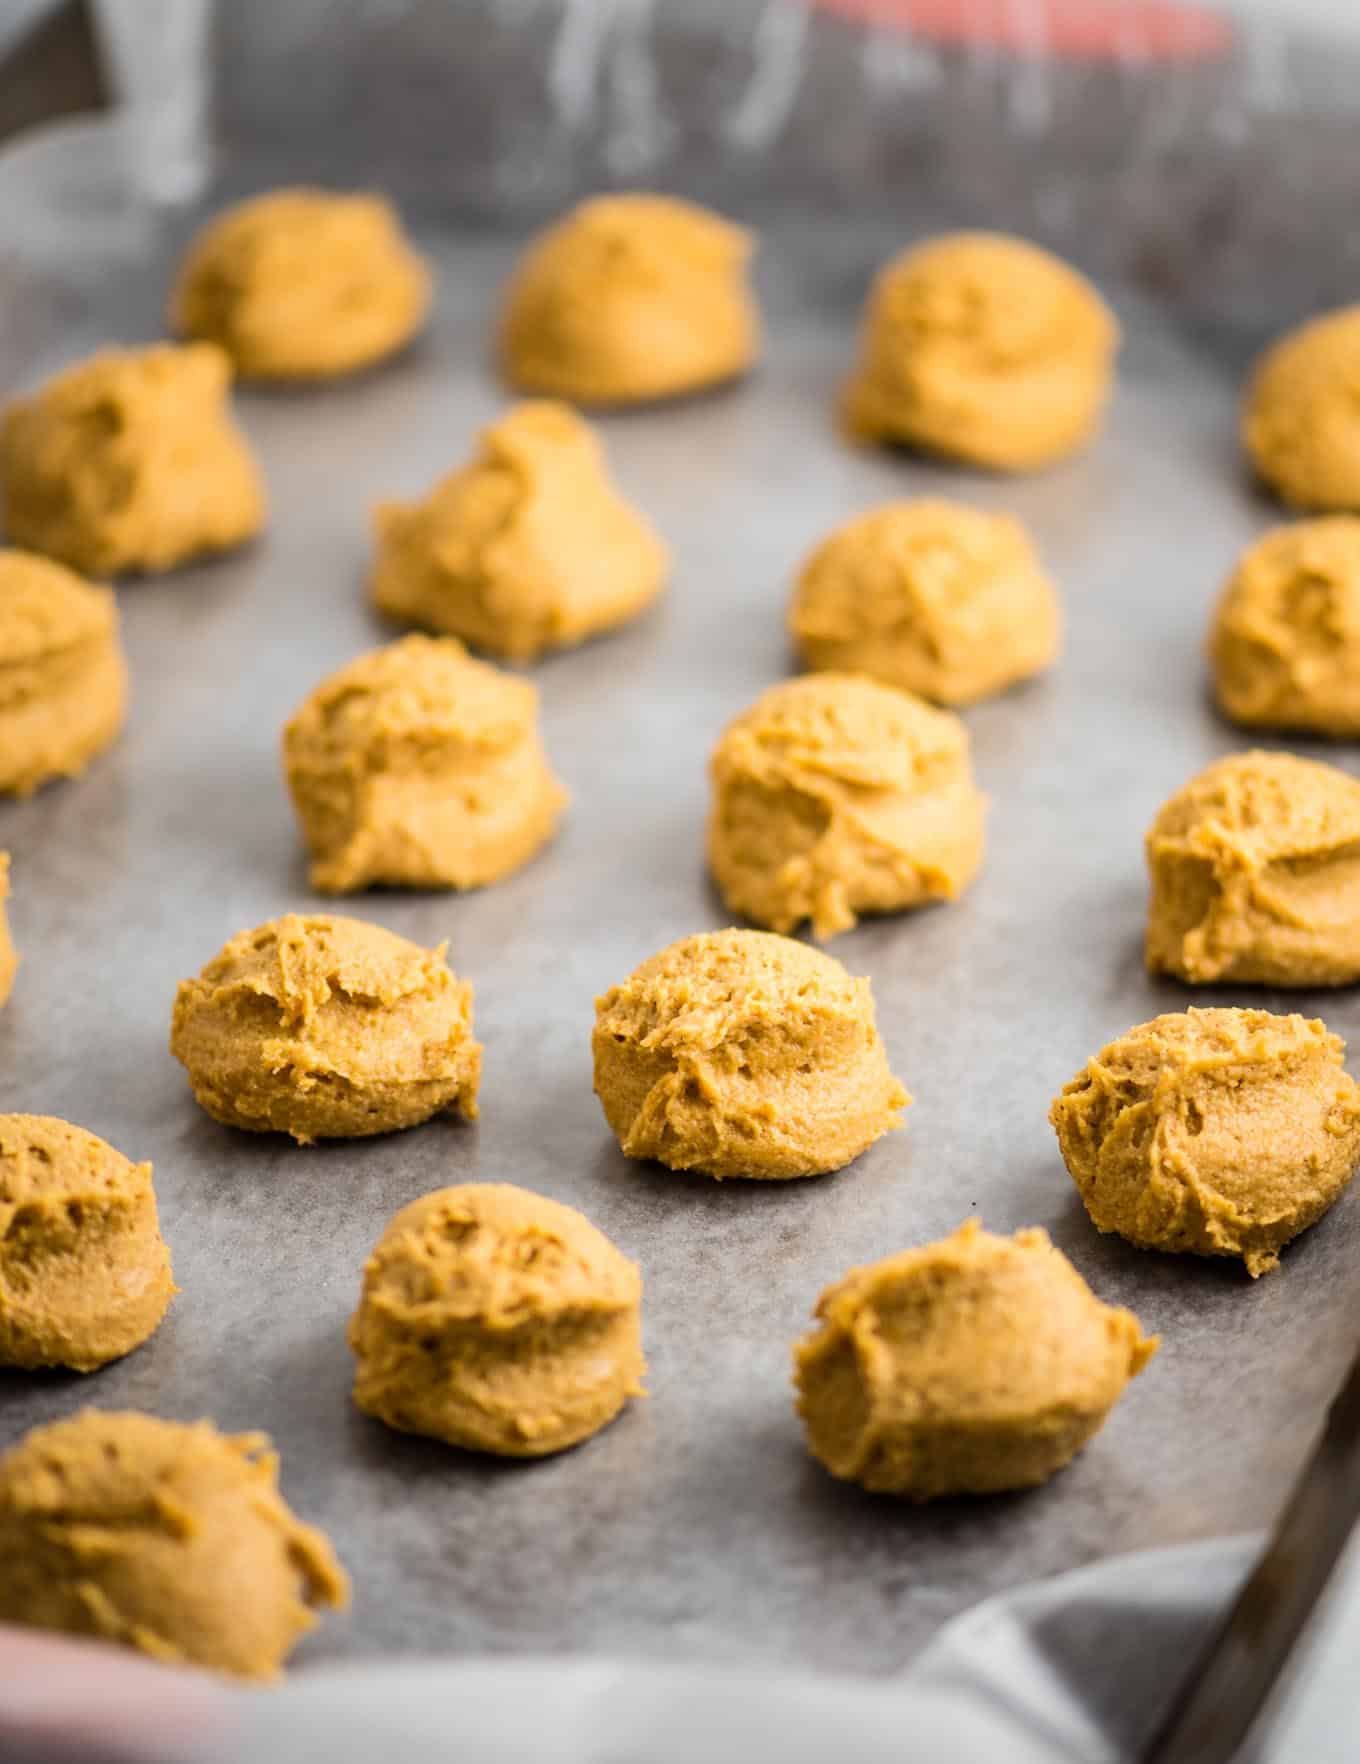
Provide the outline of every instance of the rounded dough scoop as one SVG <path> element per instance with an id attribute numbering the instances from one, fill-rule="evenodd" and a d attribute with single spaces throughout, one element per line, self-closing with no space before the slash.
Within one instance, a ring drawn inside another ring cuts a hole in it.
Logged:
<path id="1" fill-rule="evenodd" d="M 354 1398 L 359 1408 L 396 1429 L 425 1434 L 462 1448 L 513 1457 L 538 1457 L 576 1446 L 612 1421 L 630 1399 L 643 1395 L 640 1326 L 641 1279 L 638 1270 L 583 1214 L 552 1199 L 506 1184 L 474 1184 L 440 1190 L 405 1207 L 392 1219 L 364 1269 L 362 1294 L 348 1333 L 357 1361 Z"/>
<path id="2" fill-rule="evenodd" d="M 1137 1026 L 1101 1050 L 1056 1098 L 1049 1113 L 1063 1157 L 1094 1224 L 1143 1248 L 1241 1259 L 1252 1277 L 1274 1270 L 1282 1247 L 1324 1215 L 1350 1182 L 1360 1151 L 1360 1089 L 1343 1067 L 1344 1044 L 1319 1021 L 1255 1010 L 1194 1008 Z"/>
<path id="3" fill-rule="evenodd" d="M 284 1132 L 303 1144 L 324 1138 L 364 1137 L 417 1125 L 439 1114 L 476 1117 L 482 1050 L 472 1035 L 472 987 L 456 978 L 445 962 L 445 945 L 429 950 L 373 924 L 336 915 L 289 915 L 235 936 L 197 977 L 181 983 L 174 1003 L 170 1051 L 185 1066 L 196 1101 L 218 1122 L 247 1130 Z"/>
<path id="4" fill-rule="evenodd" d="M 1100 1429 L 1128 1382 L 1142 1370 L 1157 1348 L 1130 1311 L 1102 1304 L 1042 1229 L 1024 1230 L 1009 1238 L 985 1233 L 973 1218 L 947 1239 L 856 1269 L 823 1293 L 815 1310 L 819 1325 L 794 1348 L 797 1405 L 812 1453 L 837 1477 L 917 1502 L 963 1494 L 990 1494 L 1038 1486 L 1066 1466 Z"/>
<path id="5" fill-rule="evenodd" d="M 375 885 L 469 889 L 493 883 L 525 865 L 553 837 L 567 797 L 549 767 L 538 730 L 538 693 L 531 684 L 471 658 L 456 639 L 413 635 L 346 665 L 314 690 L 286 725 L 283 738 L 284 771 L 312 861 L 311 884 L 321 892 L 343 894 Z"/>
<path id="6" fill-rule="evenodd" d="M 218 344 L 228 353 L 238 374 L 246 379 L 299 381 L 331 379 L 371 366 L 405 346 L 422 327 L 429 309 L 432 287 L 429 269 L 404 236 L 396 211 L 386 199 L 368 194 L 340 194 L 306 187 L 277 190 L 242 202 L 213 218 L 192 240 L 179 269 L 170 302 L 170 324 L 179 335 Z"/>
<path id="7" fill-rule="evenodd" d="M 663 196 L 629 192 L 585 201 L 531 243 L 507 287 L 496 344 L 503 376 L 518 389 L 592 405 L 624 405 L 685 395 L 733 379 L 749 370 L 760 350 L 761 320 L 746 277 L 753 241 L 747 232 L 699 205 Z"/>
<path id="8" fill-rule="evenodd" d="M 784 933 L 810 918 L 815 937 L 826 938 L 853 927 L 861 913 L 889 913 L 958 897 L 982 863 L 986 801 L 973 783 L 967 731 L 959 719 L 903 692 L 862 677 L 824 673 L 774 686 L 726 728 L 710 759 L 712 793 L 707 836 L 710 869 L 729 910 Z"/>
<path id="9" fill-rule="evenodd" d="M 32 1431 L 0 1458 L 0 1622 L 14 1622 L 135 1648 L 167 1664 L 203 1667 L 247 1679 L 274 1680 L 295 1643 L 315 1625 L 317 1610 L 349 1604 L 348 1579 L 324 1533 L 297 1520 L 278 1492 L 278 1460 L 264 1434 L 223 1435 L 205 1420 L 187 1426 L 141 1413 L 89 1410 Z"/>
<path id="10" fill-rule="evenodd" d="M 165 571 L 203 556 L 235 548 L 261 531 L 267 514 L 261 472 L 229 408 L 230 361 L 215 344 L 104 350 L 54 376 L 30 396 L 10 403 L 0 423 L 0 477 L 9 540 L 93 576 Z"/>
<path id="11" fill-rule="evenodd" d="M 938 237 L 901 253 L 880 272 L 871 291 L 863 322 L 859 363 L 844 396 L 844 418 L 850 431 L 864 440 L 902 444 L 987 469 L 1019 472 L 1040 469 L 1086 444 L 1098 427 L 1110 392 L 1119 333 L 1114 317 L 1092 284 L 1061 260 L 1024 240 L 990 233 L 960 233 Z"/>
<path id="12" fill-rule="evenodd" d="M 869 981 L 852 978 L 835 959 L 787 938 L 759 931 L 730 930 L 693 936 L 658 953 L 597 1000 L 593 1048 L 596 1095 L 625 1155 L 722 1178 L 788 1179 L 840 1170 L 895 1126 L 910 1098 L 892 1074 L 876 1025 Z"/>

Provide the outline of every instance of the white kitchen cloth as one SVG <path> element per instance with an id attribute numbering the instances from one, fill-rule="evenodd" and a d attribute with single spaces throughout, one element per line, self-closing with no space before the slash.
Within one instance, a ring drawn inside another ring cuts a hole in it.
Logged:
<path id="1" fill-rule="evenodd" d="M 948 1626 L 899 1679 L 870 1681 L 771 1671 L 557 1660 L 395 1664 L 312 1670 L 274 1692 L 242 1693 L 243 1723 L 219 1764 L 351 1764 L 382 1758 L 420 1764 L 763 1764 L 1120 1764 L 1133 1758 L 1261 1547 L 1257 1539 L 1229 1539 L 1110 1560 L 988 1600 Z M 1360 1690 L 1360 1575 L 1352 1566 L 1309 1650 L 1307 1665 L 1256 1759 L 1268 1764 L 1355 1764 Z"/>

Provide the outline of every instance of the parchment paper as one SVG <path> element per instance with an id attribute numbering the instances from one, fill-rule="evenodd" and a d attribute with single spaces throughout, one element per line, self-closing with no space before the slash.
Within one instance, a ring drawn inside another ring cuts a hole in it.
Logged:
<path id="1" fill-rule="evenodd" d="M 867 273 L 893 243 L 846 219 L 839 230 L 774 223 L 761 262 L 771 344 L 756 379 L 725 394 L 601 423 L 616 474 L 675 546 L 675 578 L 664 604 L 625 631 L 537 667 L 547 745 L 575 800 L 558 844 L 515 879 L 467 898 L 374 893 L 348 908 L 429 944 L 448 937 L 453 965 L 474 981 L 486 1074 L 481 1122 L 315 1149 L 223 1131 L 199 1112 L 165 1046 L 173 988 L 237 929 L 313 905 L 279 769 L 279 726 L 316 680 L 388 635 L 362 597 L 373 499 L 418 493 L 461 457 L 502 398 L 483 365 L 490 319 L 515 242 L 480 233 L 432 235 L 441 299 L 429 337 L 391 368 L 324 392 L 242 395 L 239 410 L 266 468 L 275 510 L 268 536 L 239 557 L 120 588 L 134 688 L 128 735 L 82 779 L 0 807 L 0 844 L 14 852 L 13 924 L 25 962 L 0 1024 L 0 1107 L 62 1114 L 153 1162 L 181 1297 L 148 1347 L 95 1377 L 0 1378 L 0 1445 L 87 1402 L 271 1431 L 282 1453 L 284 1492 L 302 1515 L 330 1530 L 356 1582 L 353 1613 L 326 1622 L 301 1657 L 542 1652 L 885 1672 L 900 1667 L 945 1619 L 984 1595 L 1118 1551 L 1256 1528 L 1270 1520 L 1349 1354 L 1360 1275 L 1353 1196 L 1253 1285 L 1236 1267 L 1147 1255 L 1097 1235 L 1076 1200 L 1044 1116 L 1051 1095 L 1103 1041 L 1158 1011 L 1227 998 L 1150 981 L 1141 970 L 1142 832 L 1160 801 L 1207 761 L 1243 743 L 1207 707 L 1200 648 L 1211 597 L 1240 547 L 1277 517 L 1245 486 L 1232 435 L 1239 360 L 1114 289 L 1128 335 L 1109 432 L 1087 456 L 1036 479 L 997 481 L 846 446 L 831 415 Z M 1063 663 L 1050 677 L 968 714 L 979 775 L 993 801 L 986 872 L 961 904 L 867 925 L 830 946 L 853 971 L 871 974 L 892 1063 L 917 1098 L 907 1125 L 841 1175 L 797 1184 L 718 1186 L 624 1161 L 590 1089 L 591 998 L 668 940 L 726 922 L 701 867 L 706 753 L 725 720 L 790 668 L 782 611 L 798 560 L 832 524 L 886 497 L 941 493 L 1022 516 L 1061 586 L 1071 627 Z M 914 1511 L 835 1484 L 806 1457 L 790 1404 L 789 1350 L 822 1286 L 853 1264 L 947 1232 L 974 1210 L 996 1231 L 1043 1224 L 1105 1299 L 1132 1305 L 1165 1345 L 1082 1460 L 1037 1494 Z M 579 1206 L 643 1266 L 651 1396 L 585 1448 L 533 1467 L 488 1463 L 386 1432 L 351 1409 L 345 1331 L 363 1259 L 391 1212 L 428 1188 L 467 1179 L 518 1181 Z M 5 393 L 108 339 L 154 336 L 174 240 L 151 235 L 130 252 L 94 232 L 67 245 L 70 275 L 6 259 Z M 1321 1014 L 1344 1036 L 1360 1022 L 1353 994 L 1250 999 Z"/>

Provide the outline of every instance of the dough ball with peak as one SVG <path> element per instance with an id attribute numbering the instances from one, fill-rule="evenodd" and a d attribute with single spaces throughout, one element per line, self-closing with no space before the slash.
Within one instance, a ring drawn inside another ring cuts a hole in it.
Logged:
<path id="1" fill-rule="evenodd" d="M 378 610 L 404 624 L 460 638 L 472 646 L 514 661 L 530 661 L 545 651 L 568 646 L 633 618 L 659 595 L 669 567 L 668 552 L 648 521 L 620 495 L 608 476 L 602 446 L 591 428 L 565 405 L 530 401 L 513 407 L 483 432 L 475 458 L 440 481 L 422 503 L 380 503 L 375 512 L 378 548 L 370 586 Z"/>

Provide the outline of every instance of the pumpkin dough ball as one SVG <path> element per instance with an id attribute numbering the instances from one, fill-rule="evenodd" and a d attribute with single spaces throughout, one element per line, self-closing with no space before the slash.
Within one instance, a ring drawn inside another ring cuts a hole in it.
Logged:
<path id="1" fill-rule="evenodd" d="M 820 1325 L 794 1348 L 797 1405 L 813 1455 L 837 1477 L 918 1502 L 952 1495 L 993 1493 L 1035 1487 L 1066 1466 L 1099 1430 L 1124 1390 L 1158 1349 L 1130 1310 L 1103 1305 L 1042 1229 L 1028 1229 L 1008 1238 L 989 1234 L 972 1218 L 949 1238 L 855 1269 L 822 1294 L 815 1311 Z"/>
<path id="2" fill-rule="evenodd" d="M 431 951 L 370 923 L 335 915 L 287 916 L 235 936 L 196 978 L 180 983 L 174 1006 L 170 1051 L 186 1068 L 194 1095 L 206 1112 L 225 1126 L 286 1133 L 302 1144 L 321 1138 L 362 1137 L 410 1127 L 443 1113 L 475 1118 L 482 1049 L 472 1036 L 472 989 L 445 965 L 445 944 Z"/>
<path id="3" fill-rule="evenodd" d="M 203 1667 L 251 1679 L 273 1679 L 297 1640 L 315 1626 L 317 1608 L 348 1606 L 348 1580 L 325 1534 L 298 1521 L 277 1490 L 278 1460 L 264 1434 L 223 1435 L 205 1420 L 188 1426 L 139 1413 L 89 1410 L 32 1431 L 0 1459 L 0 1619 L 135 1648 L 165 1663 Z"/>
<path id="4" fill-rule="evenodd" d="M 1345 985 L 1360 979 L 1360 782 L 1336 768 L 1283 753 L 1252 751 L 1221 759 L 1194 778 L 1161 808 L 1145 841 L 1151 887 L 1145 952 L 1149 970 L 1170 973 L 1192 984 L 1235 983 L 1293 987 Z"/>
<path id="5" fill-rule="evenodd" d="M 760 317 L 746 277 L 753 242 L 749 233 L 701 207 L 665 196 L 626 194 L 595 198 L 580 205 L 530 245 L 507 288 L 497 341 L 501 371 L 514 387 L 586 404 L 620 405 L 678 396 L 733 379 L 750 369 L 760 348 Z"/>
<path id="6" fill-rule="evenodd" d="M 641 1277 L 637 1268 L 582 1214 L 549 1198 L 509 1185 L 477 1184 L 441 1189 L 398 1211 L 365 1266 L 361 1299 L 348 1332 L 358 1362 L 353 1396 L 358 1408 L 397 1429 L 425 1434 L 462 1448 L 520 1458 L 551 1454 L 582 1442 L 615 1418 L 630 1398 L 643 1395 L 640 1332 Z"/>
<path id="7" fill-rule="evenodd" d="M 406 241 L 394 207 L 382 197 L 291 187 L 246 200 L 213 219 L 190 244 L 171 295 L 170 322 L 178 334 L 220 344 L 244 379 L 307 380 L 334 378 L 368 366 L 402 348 L 423 325 L 431 299 L 431 279 L 425 263 Z"/>
<path id="8" fill-rule="evenodd" d="M 1143 1248 L 1241 1258 L 1252 1277 L 1275 1269 L 1280 1248 L 1322 1216 L 1346 1188 L 1360 1153 L 1360 1089 L 1343 1068 L 1344 1044 L 1319 1021 L 1255 1010 L 1218 1008 L 1163 1015 L 1110 1043 L 1065 1087 L 1049 1112 L 1066 1164 L 1095 1225 Z"/>
<path id="9" fill-rule="evenodd" d="M 595 1092 L 625 1155 L 722 1178 L 786 1179 L 841 1169 L 896 1126 L 910 1098 L 892 1074 L 876 1026 L 871 988 L 828 955 L 781 936 L 759 931 L 728 930 L 697 935 L 672 945 L 639 966 L 626 981 L 597 999 L 593 1044 Z"/>
<path id="10" fill-rule="evenodd" d="M 790 611 L 789 626 L 807 667 L 866 674 L 944 705 L 971 705 L 1043 670 L 1055 659 L 1060 643 L 1061 615 L 1058 599 L 1021 524 L 1014 520 L 938 499 L 893 503 L 853 519 L 831 534 L 813 553 L 800 574 Z"/>
<path id="11" fill-rule="evenodd" d="M 938 238 L 903 252 L 886 266 L 874 283 L 866 310 L 858 366 L 845 397 L 845 418 L 852 432 L 869 441 L 900 443 L 987 468 L 1011 471 L 1035 470 L 1075 450 L 1092 437 L 1107 401 L 1119 334 L 1114 317 L 1093 286 L 1064 262 L 1026 241 L 997 234 L 961 233 Z"/>
<path id="12" fill-rule="evenodd" d="M 982 858 L 986 802 L 973 783 L 966 729 L 954 714 L 934 709 L 908 694 L 855 675 L 826 673 L 788 681 L 767 691 L 726 729 L 712 754 L 708 854 L 713 875 L 728 908 L 776 931 L 789 932 L 808 918 L 818 939 L 853 927 L 860 912 L 891 912 L 957 896 L 974 876 Z"/>
<path id="13" fill-rule="evenodd" d="M 289 787 L 313 861 L 310 882 L 320 891 L 339 894 L 377 884 L 468 889 L 492 882 L 523 866 L 553 835 L 567 796 L 549 769 L 537 728 L 538 694 L 532 685 L 470 658 L 459 641 L 412 636 L 353 661 L 314 690 L 284 730 L 284 757 Z"/>
<path id="14" fill-rule="evenodd" d="M 1360 304 L 1329 313 L 1289 333 L 1264 354 L 1253 373 L 1243 401 L 1242 441 L 1259 477 L 1286 503 L 1307 510 L 1360 510 L 1360 414 L 1353 395 L 1360 372 Z"/>
<path id="15" fill-rule="evenodd" d="M 53 1118 L 20 1114 L 0 1115 L 0 1364 L 29 1369 L 61 1366 L 87 1373 L 140 1347 L 158 1328 L 175 1291 L 167 1248 L 161 1236 L 150 1163 L 133 1164 L 107 1143 L 81 1128 Z"/>
<path id="16" fill-rule="evenodd" d="M 102 351 L 51 379 L 34 396 L 10 404 L 0 428 L 0 478 L 10 539 L 92 575 L 163 571 L 202 555 L 233 548 L 259 532 L 265 520 L 265 496 L 257 466 L 228 409 L 230 367 L 226 354 L 211 344 Z"/>
<path id="17" fill-rule="evenodd" d="M 119 637 L 118 613 L 112 591 L 88 584 L 63 566 L 22 551 L 0 549 L 0 792 L 28 796 L 51 778 L 76 776 L 121 733 L 126 711 L 127 671 Z"/>
<path id="18" fill-rule="evenodd" d="M 513 407 L 483 432 L 475 459 L 442 480 L 422 504 L 382 503 L 375 510 L 378 552 L 370 589 L 377 608 L 396 620 L 455 637 L 509 660 L 530 661 L 546 650 L 568 646 L 631 619 L 659 595 L 669 568 L 668 551 L 647 520 L 618 493 L 608 477 L 603 451 L 591 427 L 564 405 L 530 401 Z"/>
<path id="19" fill-rule="evenodd" d="M 1360 518 L 1340 515 L 1299 522 L 1270 532 L 1245 552 L 1219 601 L 1209 639 L 1217 700 L 1225 715 L 1240 724 L 1319 733 L 1343 739 L 1360 736 Z"/>
<path id="20" fill-rule="evenodd" d="M 0 1007 L 6 1003 L 11 993 L 18 966 L 18 958 L 13 942 L 4 903 L 10 895 L 9 873 L 10 869 L 10 858 L 8 853 L 0 851 Z"/>

